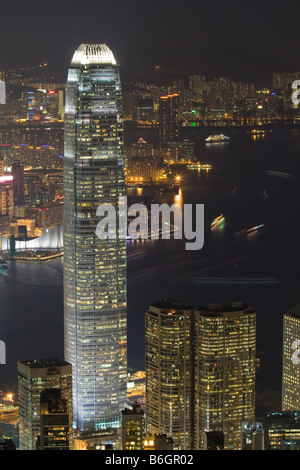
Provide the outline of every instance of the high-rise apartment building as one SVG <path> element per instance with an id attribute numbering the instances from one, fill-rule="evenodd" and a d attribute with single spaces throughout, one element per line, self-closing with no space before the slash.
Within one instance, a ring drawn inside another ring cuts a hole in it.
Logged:
<path id="1" fill-rule="evenodd" d="M 145 330 L 146 354 L 146 427 L 148 432 L 158 434 L 165 434 L 172 437 L 175 450 L 191 449 L 192 424 L 191 420 L 192 412 L 192 346 L 191 342 L 192 314 L 193 307 L 183 306 L 177 302 L 166 300 L 162 300 L 150 306 L 146 314 Z"/>
<path id="2" fill-rule="evenodd" d="M 1 216 L 8 215 L 11 217 L 13 216 L 14 202 L 13 195 L 13 176 L 11 175 L 2 175 L 4 176 L 0 176 L 0 214 Z"/>
<path id="3" fill-rule="evenodd" d="M 255 367 L 256 345 L 256 315 L 250 307 L 244 306 L 242 302 L 235 302 L 228 306 L 217 304 L 210 304 L 204 308 L 185 307 L 173 301 L 161 301 L 151 306 L 146 313 L 146 427 L 148 432 L 164 433 L 172 437 L 174 442 L 174 449 L 197 450 L 205 450 L 206 438 L 216 431 L 224 435 L 224 450 L 237 450 L 241 448 L 240 430 L 242 421 L 254 420 L 255 406 Z"/>
<path id="4" fill-rule="evenodd" d="M 38 437 L 41 432 L 41 393 L 47 389 L 51 389 L 55 388 L 60 389 L 62 398 L 66 400 L 67 404 L 67 411 L 69 415 L 69 427 L 71 430 L 72 424 L 72 368 L 70 364 L 59 359 L 55 359 L 35 360 L 18 362 L 18 393 L 19 415 L 19 430 L 20 450 L 36 450 Z"/>
<path id="5" fill-rule="evenodd" d="M 117 209 L 119 197 L 125 194 L 124 162 L 123 157 L 123 121 L 121 101 L 121 86 L 117 63 L 111 50 L 104 44 L 91 45 L 83 44 L 75 51 L 69 70 L 66 90 L 65 117 L 64 192 L 64 307 L 65 329 L 65 358 L 73 365 L 73 410 L 75 424 L 79 430 L 92 428 L 101 429 L 120 427 L 121 411 L 127 404 L 127 337 L 126 314 L 126 240 L 120 236 L 118 224 L 115 239 L 99 239 L 96 233 L 97 224 L 101 219 L 95 214 L 100 204 L 111 204 Z"/>
<path id="6" fill-rule="evenodd" d="M 11 234 L 11 226 L 10 228 L 11 219 L 13 216 L 14 207 L 13 188 L 13 175 L 3 175 L 3 159 L 0 162 L 0 223 L 0 232 L 2 236 L 9 237 Z"/>
<path id="7" fill-rule="evenodd" d="M 179 95 L 176 93 L 160 97 L 159 104 L 159 138 L 161 147 L 167 147 L 169 142 L 173 142 L 178 141 L 179 137 L 179 123 L 178 119 L 179 109 Z"/>
<path id="8" fill-rule="evenodd" d="M 282 375 L 282 411 L 295 411 L 300 410 L 300 305 L 297 305 L 283 315 L 283 352 Z"/>
<path id="9" fill-rule="evenodd" d="M 193 94 L 192 97 L 195 100 L 201 100 L 203 97 L 204 92 L 206 84 L 206 78 L 205 76 L 195 75 L 191 75 L 193 76 L 189 76 L 189 87 Z"/>
<path id="10" fill-rule="evenodd" d="M 204 433 L 210 431 L 222 431 L 224 435 L 224 450 L 239 450 L 241 421 L 250 421 L 254 419 L 255 413 L 255 368 L 256 346 L 256 315 L 250 307 L 244 306 L 242 302 L 236 302 L 226 306 L 219 304 L 210 304 L 204 308 L 197 308 L 194 313 L 194 404 L 195 408 L 194 425 L 194 445 L 195 449 L 203 448 Z"/>
<path id="11" fill-rule="evenodd" d="M 17 206 L 21 206 L 25 204 L 24 178 L 24 167 L 22 163 L 18 161 L 14 162 L 13 161 L 12 167 L 13 183 L 13 187 L 14 205 Z"/>

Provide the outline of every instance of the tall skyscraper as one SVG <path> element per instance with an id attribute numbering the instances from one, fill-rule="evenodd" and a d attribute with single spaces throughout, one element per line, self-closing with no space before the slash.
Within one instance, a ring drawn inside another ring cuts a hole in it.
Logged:
<path id="1" fill-rule="evenodd" d="M 101 219 L 95 215 L 99 204 L 108 203 L 117 208 L 118 198 L 125 194 L 124 162 L 123 157 L 123 121 L 121 101 L 121 86 L 117 63 L 111 50 L 104 44 L 91 45 L 83 44 L 75 52 L 69 70 L 66 91 L 65 116 L 64 195 L 64 308 L 65 330 L 65 358 L 73 365 L 73 410 L 75 425 L 79 431 L 90 428 L 103 429 L 120 426 L 121 410 L 126 408 L 127 400 L 127 335 L 126 302 L 126 240 L 120 239 L 118 227 L 116 239 L 99 239 L 96 234 L 96 226 Z"/>
<path id="2" fill-rule="evenodd" d="M 206 83 L 206 78 L 205 76 L 195 75 L 191 75 L 193 76 L 189 76 L 189 87 L 193 94 L 192 97 L 195 100 L 201 100 L 203 97 L 204 92 Z"/>
<path id="3" fill-rule="evenodd" d="M 244 306 L 242 302 L 235 302 L 228 306 L 217 304 L 210 304 L 204 308 L 186 307 L 177 302 L 164 300 L 150 306 L 146 314 L 146 427 L 148 432 L 157 433 L 164 433 L 172 437 L 174 442 L 174 449 L 185 450 L 204 450 L 207 444 L 207 438 L 223 434 L 224 450 L 238 450 L 241 446 L 240 432 L 242 420 L 254 420 L 255 404 L 256 316 L 250 307 Z"/>
<path id="4" fill-rule="evenodd" d="M 11 218 L 13 215 L 14 204 L 13 195 L 13 176 L 11 175 L 2 175 L 4 176 L 0 176 L 0 215 L 9 215 Z"/>
<path id="5" fill-rule="evenodd" d="M 241 445 L 240 432 L 242 421 L 253 421 L 255 414 L 255 368 L 256 346 L 256 315 L 250 307 L 244 306 L 242 302 L 235 302 L 230 305 L 210 304 L 204 308 L 195 309 L 194 326 L 194 388 L 195 392 L 194 399 L 195 412 L 194 433 L 194 449 L 203 449 L 204 433 L 211 431 L 222 431 L 224 435 L 224 450 L 239 450 Z"/>
<path id="6" fill-rule="evenodd" d="M 40 436 L 41 430 L 41 393 L 47 389 L 55 388 L 60 389 L 62 398 L 66 400 L 69 417 L 69 426 L 72 427 L 72 368 L 70 364 L 64 361 L 54 358 L 55 359 L 35 360 L 18 362 L 18 393 L 19 415 L 19 428 L 20 450 L 36 450 L 38 436 Z"/>
<path id="7" fill-rule="evenodd" d="M 13 175 L 1 175 L 0 178 L 0 233 L 4 236 L 9 237 L 11 234 L 11 227 L 10 225 L 14 210 L 13 185 Z M 1 170 L 1 162 L 0 164 L 0 172 Z"/>
<path id="8" fill-rule="evenodd" d="M 174 142 L 178 141 L 179 137 L 179 124 L 178 120 L 179 106 L 179 95 L 176 93 L 160 97 L 159 104 L 159 138 L 161 147 L 167 147 L 169 142 Z"/>
<path id="9" fill-rule="evenodd" d="M 295 411 L 300 410 L 300 305 L 297 305 L 284 314 L 283 319 L 283 353 L 282 376 L 282 411 Z"/>
<path id="10" fill-rule="evenodd" d="M 14 205 L 17 206 L 21 206 L 25 204 L 24 178 L 24 167 L 22 163 L 18 161 L 14 161 L 12 165 L 13 185 Z"/>
<path id="11" fill-rule="evenodd" d="M 150 306 L 146 314 L 146 335 L 145 339 L 146 345 L 146 426 L 148 433 L 165 434 L 173 438 L 174 449 L 185 450 L 190 450 L 192 443 L 192 349 L 191 339 L 193 307 L 183 306 L 178 302 L 162 300 Z"/>

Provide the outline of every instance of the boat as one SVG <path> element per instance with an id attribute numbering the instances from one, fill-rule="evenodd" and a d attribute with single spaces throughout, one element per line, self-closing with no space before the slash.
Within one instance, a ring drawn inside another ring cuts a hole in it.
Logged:
<path id="1" fill-rule="evenodd" d="M 198 170 L 198 171 L 202 169 L 205 170 L 210 170 L 212 169 L 212 165 L 210 164 L 202 164 L 199 162 L 197 163 L 193 163 L 187 164 L 187 169 L 192 170 Z"/>
<path id="2" fill-rule="evenodd" d="M 260 225 L 255 226 L 247 230 L 247 234 L 258 231 L 259 230 L 264 227 L 264 224 L 260 224 Z"/>
<path id="3" fill-rule="evenodd" d="M 211 135 L 207 138 L 206 138 L 205 142 L 208 143 L 214 143 L 229 142 L 230 137 L 223 135 L 225 134 L 220 134 L 218 135 Z"/>
<path id="4" fill-rule="evenodd" d="M 222 213 L 221 215 L 215 218 L 211 223 L 211 228 L 218 226 L 224 223 L 225 222 L 225 218 Z"/>
<path id="5" fill-rule="evenodd" d="M 234 233 L 234 238 L 240 238 L 248 235 L 249 234 L 256 232 L 264 227 L 264 224 L 260 224 L 248 229 L 244 229 Z"/>
<path id="6" fill-rule="evenodd" d="M 266 130 L 262 129 L 252 129 L 251 132 L 252 135 L 262 135 L 266 134 Z"/>
<path id="7" fill-rule="evenodd" d="M 202 166 L 201 164 L 201 169 L 210 170 L 212 169 L 212 165 L 208 164 L 203 164 Z"/>

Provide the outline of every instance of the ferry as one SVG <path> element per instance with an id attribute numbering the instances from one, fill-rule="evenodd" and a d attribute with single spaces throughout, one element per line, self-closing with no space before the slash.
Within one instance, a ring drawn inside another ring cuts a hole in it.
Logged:
<path id="1" fill-rule="evenodd" d="M 252 135 L 262 135 L 266 134 L 266 130 L 262 129 L 252 129 L 251 132 Z"/>
<path id="2" fill-rule="evenodd" d="M 225 134 L 220 134 L 218 135 L 211 135 L 207 138 L 206 138 L 205 142 L 208 143 L 214 143 L 229 142 L 230 137 L 223 135 Z"/>
<path id="3" fill-rule="evenodd" d="M 260 224 L 260 225 L 255 226 L 247 230 L 247 234 L 258 231 L 259 230 L 264 227 L 264 224 Z"/>
<path id="4" fill-rule="evenodd" d="M 197 163 L 191 163 L 187 164 L 187 169 L 190 170 L 198 170 L 198 171 L 202 169 L 206 170 L 210 170 L 212 169 L 212 165 L 210 164 L 202 164 L 199 162 Z"/>
<path id="5" fill-rule="evenodd" d="M 210 170 L 212 169 L 212 165 L 208 164 L 203 164 L 202 166 L 201 164 L 201 169 Z"/>
<path id="6" fill-rule="evenodd" d="M 225 218 L 222 213 L 221 215 L 215 218 L 211 223 L 211 228 L 218 226 L 224 223 L 225 222 Z"/>
<path id="7" fill-rule="evenodd" d="M 234 233 L 234 238 L 240 238 L 248 235 L 249 234 L 256 232 L 264 227 L 264 224 L 260 224 L 248 229 L 244 229 Z"/>
<path id="8" fill-rule="evenodd" d="M 250 134 L 254 136 L 261 135 L 267 135 L 265 134 L 270 133 L 273 131 L 270 129 L 259 129 L 255 128 L 248 132 L 250 133 Z"/>

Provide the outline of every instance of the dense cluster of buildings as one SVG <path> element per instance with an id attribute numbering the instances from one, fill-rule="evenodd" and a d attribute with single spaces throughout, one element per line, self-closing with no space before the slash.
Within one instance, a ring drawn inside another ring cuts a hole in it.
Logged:
<path id="1" fill-rule="evenodd" d="M 1 235 L 8 238 L 12 236 L 17 238 L 22 237 L 26 237 L 30 238 L 42 235 L 47 228 L 52 228 L 62 223 L 63 212 L 62 193 L 63 189 L 62 172 L 53 170 L 31 170 L 25 171 L 24 165 L 21 161 L 17 160 L 13 162 L 9 172 L 4 171 L 5 165 L 4 161 L 0 159 L 0 231 Z"/>
<path id="2" fill-rule="evenodd" d="M 282 410 L 266 412 L 257 418 L 255 413 L 256 349 L 256 313 L 241 302 L 234 302 L 230 305 L 210 304 L 205 307 L 185 306 L 174 300 L 163 299 L 149 307 L 145 315 L 146 345 L 145 373 L 136 374 L 136 380 L 146 377 L 145 405 L 128 400 L 125 408 L 120 410 L 119 425 L 103 427 L 88 426 L 81 431 L 74 427 L 72 399 L 72 365 L 67 361 L 54 358 L 40 360 L 22 361 L 18 363 L 18 404 L 19 448 L 25 450 L 69 449 L 74 450 L 257 450 L 300 450 L 299 371 L 299 365 L 292 362 L 293 342 L 299 338 L 300 322 L 300 306 L 296 307 L 284 314 L 282 390 Z M 131 382 L 133 376 L 128 375 L 128 386 Z M 9 403 L 10 409 L 16 405 Z"/>
<path id="3" fill-rule="evenodd" d="M 114 56 L 107 46 L 82 44 L 75 52 L 69 69 L 65 100 L 64 139 L 64 175 L 62 188 L 61 173 L 56 163 L 59 149 L 56 142 L 62 130 L 61 123 L 49 121 L 61 118 L 63 95 L 53 86 L 27 91 L 27 122 L 0 130 L 1 153 L 0 168 L 0 213 L 1 233 L 26 238 L 64 221 L 64 359 L 36 359 L 18 362 L 19 448 L 23 450 L 197 450 L 300 449 L 300 367 L 295 356 L 295 344 L 300 334 L 300 311 L 298 307 L 284 315 L 282 399 L 282 410 L 255 417 L 256 349 L 256 313 L 251 307 L 237 301 L 225 306 L 214 302 L 204 307 L 185 305 L 173 300 L 161 300 L 151 305 L 145 314 L 145 376 L 127 377 L 127 311 L 126 240 L 121 236 L 99 239 L 95 229 L 98 221 L 97 208 L 102 203 L 117 206 L 119 197 L 125 194 L 125 176 L 156 181 L 165 176 L 167 161 L 193 158 L 193 142 L 180 139 L 180 121 L 200 121 L 208 116 L 223 117 L 248 111 L 255 116 L 277 117 L 282 110 L 289 111 L 288 99 L 290 76 L 274 75 L 274 90 L 256 90 L 252 84 L 234 82 L 224 77 L 209 82 L 202 76 L 190 76 L 188 85 L 177 83 L 167 89 L 139 84 L 133 91 L 123 93 L 125 118 L 145 122 L 159 121 L 159 144 L 155 146 L 141 140 L 123 150 L 124 133 L 119 72 Z M 42 145 L 41 136 L 48 132 L 54 140 Z M 5 450 L 14 446 L 5 439 L 0 447 Z M 139 400 L 135 402 L 129 399 L 133 387 Z M 19 145 L 6 139 L 18 134 Z M 145 403 L 140 381 L 145 378 Z M 28 137 L 35 142 L 24 141 Z M 63 193 L 64 211 L 61 201 Z"/>
<path id="4" fill-rule="evenodd" d="M 210 79 L 201 75 L 192 75 L 187 78 L 174 81 L 172 84 L 164 86 L 150 83 L 133 82 L 125 85 L 125 90 L 123 94 L 124 110 L 125 119 L 138 122 L 142 126 L 160 126 L 166 113 L 173 113 L 180 126 L 194 126 L 217 125 L 221 122 L 225 125 L 252 125 L 259 122 L 268 123 L 286 119 L 295 120 L 298 115 L 298 107 L 291 102 L 292 88 L 292 83 L 300 77 L 299 73 L 274 73 L 272 83 L 268 88 L 258 88 L 252 83 L 234 81 L 229 77 L 217 77 Z M 176 140 L 176 131 L 169 134 L 169 140 Z"/>

